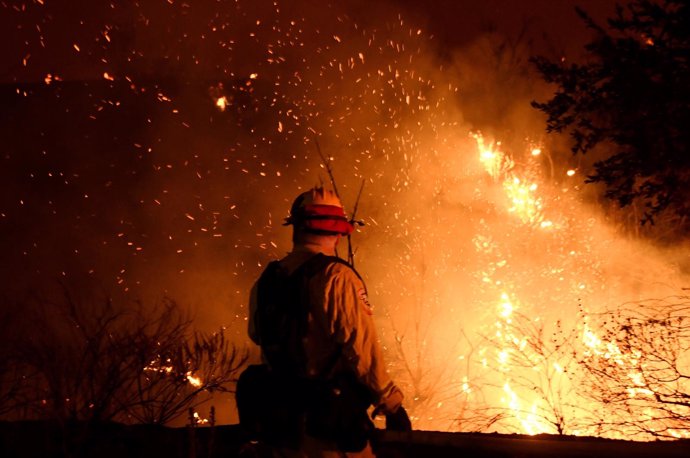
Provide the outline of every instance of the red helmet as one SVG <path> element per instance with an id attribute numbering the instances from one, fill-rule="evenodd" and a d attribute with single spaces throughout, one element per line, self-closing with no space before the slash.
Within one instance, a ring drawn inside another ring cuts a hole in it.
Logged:
<path id="1" fill-rule="evenodd" d="M 290 209 L 290 215 L 285 221 L 285 225 L 292 225 L 312 233 L 328 235 L 350 235 L 354 228 L 353 223 L 347 218 L 340 200 L 333 191 L 327 190 L 322 187 L 315 187 L 297 196 Z"/>

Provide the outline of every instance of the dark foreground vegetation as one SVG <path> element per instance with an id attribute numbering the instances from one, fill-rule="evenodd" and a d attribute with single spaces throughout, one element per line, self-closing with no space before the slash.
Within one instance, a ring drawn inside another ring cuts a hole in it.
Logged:
<path id="1" fill-rule="evenodd" d="M 161 426 L 143 425 L 130 426 L 114 423 L 101 424 L 97 427 L 74 423 L 67 427 L 48 422 L 0 422 L 0 456 L 5 458 L 88 457 L 206 458 L 238 456 L 247 439 L 238 425 L 207 427 L 170 428 Z M 637 457 L 690 457 L 690 441 L 635 442 L 616 440 L 545 435 L 536 436 L 470 433 L 449 433 L 426 431 L 413 431 L 409 433 L 379 432 L 375 444 L 378 457 L 454 457 L 461 456 L 484 457 L 610 457 L 614 456 Z"/>

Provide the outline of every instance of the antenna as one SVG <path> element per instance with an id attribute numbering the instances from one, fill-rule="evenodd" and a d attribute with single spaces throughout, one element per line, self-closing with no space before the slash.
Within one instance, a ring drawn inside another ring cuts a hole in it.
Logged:
<path id="1" fill-rule="evenodd" d="M 364 226 L 364 222 L 356 220 L 356 215 L 361 196 L 365 182 L 366 180 L 362 179 L 351 217 L 350 222 L 351 224 L 360 226 Z M 355 252 L 352 248 L 351 238 L 351 234 L 348 234 L 347 238 L 348 242 L 348 262 L 354 269 L 354 258 Z"/>
<path id="2" fill-rule="evenodd" d="M 328 174 L 336 196 L 340 199 L 340 196 L 336 184 L 334 176 L 331 165 L 331 161 L 330 158 L 326 158 L 322 152 L 318 139 L 314 133 L 314 140 L 316 147 L 318 153 L 322 162 L 326 168 Z"/>
<path id="3" fill-rule="evenodd" d="M 312 129 L 314 143 L 320 158 L 328 173 L 335 195 L 342 201 L 338 191 L 331 163 L 330 157 L 328 158 L 323 154 L 315 132 Z M 364 222 L 355 219 L 356 214 L 363 189 L 365 181 L 364 178 L 361 183 L 350 220 L 349 221 L 351 225 L 364 226 Z M 347 261 L 354 269 L 354 260 L 355 250 L 353 250 L 351 240 L 351 234 L 347 234 L 348 248 L 348 257 Z"/>

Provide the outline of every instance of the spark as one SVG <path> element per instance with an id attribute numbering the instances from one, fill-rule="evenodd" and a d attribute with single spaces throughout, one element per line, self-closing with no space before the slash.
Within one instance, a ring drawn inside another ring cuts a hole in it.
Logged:
<path id="1" fill-rule="evenodd" d="M 197 388 L 202 386 L 203 384 L 201 378 L 194 376 L 192 372 L 190 371 L 186 373 L 186 377 L 188 381 L 192 386 L 197 387 Z"/>
<path id="2" fill-rule="evenodd" d="M 201 39 L 170 16 L 171 25 L 153 39 L 143 6 L 138 6 L 141 20 L 132 49 L 123 57 L 114 26 L 100 24 L 95 30 L 100 53 L 97 74 L 107 81 L 119 81 L 133 99 L 112 100 L 118 85 L 105 83 L 107 96 L 94 93 L 93 123 L 127 117 L 134 107 L 141 110 L 141 124 L 128 133 L 112 124 L 113 144 L 134 145 L 128 153 L 98 155 L 109 168 L 80 177 L 52 170 L 52 181 L 70 185 L 82 206 L 76 221 L 54 227 L 85 226 L 87 219 L 102 219 L 109 231 L 95 243 L 75 234 L 79 257 L 108 260 L 138 255 L 117 265 L 133 266 L 107 280 L 134 295 L 157 287 L 184 295 L 205 294 L 193 280 L 202 272 L 223 272 L 230 266 L 232 280 L 221 274 L 205 276 L 204 285 L 220 290 L 214 297 L 241 297 L 262 266 L 285 251 L 274 212 L 286 205 L 298 185 L 319 175 L 310 138 L 316 133 L 340 165 L 346 192 L 362 178 L 373 191 L 362 199 L 366 221 L 375 229 L 361 241 L 364 258 L 384 251 L 373 270 L 382 302 L 390 302 L 390 317 L 414 320 L 433 337 L 418 340 L 425 356 L 414 370 L 430 374 L 441 365 L 437 360 L 453 361 L 452 399 L 433 397 L 414 414 L 429 428 L 443 427 L 440 419 L 456 415 L 460 397 L 486 400 L 488 408 L 507 408 L 511 416 L 500 426 L 527 432 L 549 431 L 533 391 L 519 386 L 520 377 L 539 377 L 554 370 L 558 377 L 571 371 L 566 361 L 541 357 L 530 350 L 533 342 L 516 330 L 516 323 L 527 315 L 529 322 L 550 323 L 553 311 L 578 300 L 599 300 L 592 291 L 608 290 L 609 284 L 601 277 L 610 264 L 592 252 L 608 253 L 607 245 L 598 244 L 595 218 L 572 212 L 570 196 L 549 180 L 564 173 L 558 164 L 545 174 L 541 163 L 553 160 L 547 148 L 523 137 L 523 143 L 476 135 L 468 143 L 457 95 L 463 91 L 449 70 L 439 71 L 422 29 L 393 21 L 384 35 L 345 18 L 329 17 L 328 9 L 285 20 L 285 13 L 227 14 L 218 10 Z M 577 334 L 581 351 L 627 367 L 631 358 L 587 325 Z M 478 347 L 473 360 L 461 345 L 445 359 L 448 338 L 457 339 L 459 325 L 479 327 L 501 345 L 493 351 Z M 185 69 L 173 77 L 180 86 L 174 88 L 136 78 L 163 61 L 163 72 Z M 188 90 L 187 69 L 214 81 L 201 95 Z M 67 44 L 64 50 L 83 65 L 94 56 L 74 42 L 74 53 Z M 64 205 L 29 200 L 13 206 L 34 211 L 38 205 L 64 212 Z M 137 288 L 139 272 L 156 268 L 158 283 Z M 146 370 L 172 374 L 170 362 L 157 361 Z M 54 91 L 61 68 L 52 69 L 43 81 Z M 37 156 L 36 163 L 55 163 L 58 150 Z M 191 385 L 203 382 L 189 371 L 177 375 Z M 521 352 L 532 364 L 528 369 L 512 365 Z M 246 306 L 239 301 L 232 315 L 246 321 Z M 169 1 L 170 9 L 180 8 L 189 19 L 188 3 Z M 487 383 L 472 371 L 499 373 Z M 106 193 L 126 199 L 113 205 L 101 197 Z M 28 256 L 43 249 L 30 243 L 21 249 Z M 13 210 L 3 208 L 0 216 L 11 224 Z M 482 321 L 464 311 L 471 307 L 481 311 Z M 23 67 L 36 59 L 24 50 Z M 587 171 L 574 168 L 565 172 L 570 177 Z M 17 87 L 18 97 L 32 98 L 30 93 Z M 59 110 L 74 110 L 64 98 Z M 643 386 L 636 386 L 635 396 L 643 396 Z M 434 335 L 445 344 L 434 348 Z M 151 100 L 156 108 L 144 113 Z M 72 273 L 60 264 L 58 272 Z M 177 275 L 188 271 L 189 281 Z"/>
<path id="3" fill-rule="evenodd" d="M 221 112 L 225 110 L 228 104 L 228 100 L 227 100 L 226 96 L 222 96 L 222 97 L 217 98 L 215 103 L 218 108 Z"/>

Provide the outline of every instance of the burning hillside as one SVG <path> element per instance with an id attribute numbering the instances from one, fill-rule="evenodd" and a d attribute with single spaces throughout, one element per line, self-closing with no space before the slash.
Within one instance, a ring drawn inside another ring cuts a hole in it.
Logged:
<path id="1" fill-rule="evenodd" d="M 688 284 L 685 253 L 662 253 L 647 242 L 620 235 L 582 189 L 588 168 L 543 135 L 543 120 L 527 105 L 531 98 L 549 91 L 528 70 L 529 44 L 516 40 L 509 49 L 497 34 L 488 34 L 440 59 L 437 41 L 403 12 L 363 18 L 345 8 L 313 2 L 216 2 L 200 3 L 170 2 L 105 3 L 78 10 L 40 1 L 0 6 L 17 31 L 16 64 L 2 94 L 5 145 L 0 173 L 5 189 L 0 200 L 0 229 L 5 260 L 1 272 L 7 295 L 20 298 L 28 289 L 44 290 L 50 296 L 57 280 L 83 291 L 101 287 L 119 298 L 148 302 L 166 295 L 192 307 L 198 327 L 215 329 L 223 325 L 237 346 L 246 346 L 247 292 L 264 265 L 289 250 L 289 233 L 280 226 L 295 193 L 328 178 L 313 141 L 316 137 L 331 162 L 346 205 L 353 205 L 361 182 L 365 183 L 358 214 L 367 225 L 354 235 L 357 265 L 367 280 L 392 376 L 403 386 L 416 429 L 595 435 L 626 438 L 632 429 L 590 395 L 591 372 L 584 363 L 597 356 L 612 362 L 638 387 L 629 397 L 654 396 L 634 348 L 626 348 L 605 330 L 603 313 L 627 303 L 679 295 Z M 670 420 L 645 409 L 640 418 L 665 436 L 687 437 L 688 429 L 679 418 L 687 407 L 681 405 Z M 681 322 L 670 337 L 682 339 L 676 355 L 683 380 L 687 330 Z M 69 49 L 67 57 L 56 63 L 52 49 Z M 496 117 L 472 119 L 485 105 Z M 226 404 L 224 421 L 234 421 Z M 183 374 L 196 384 L 196 373 Z"/>

